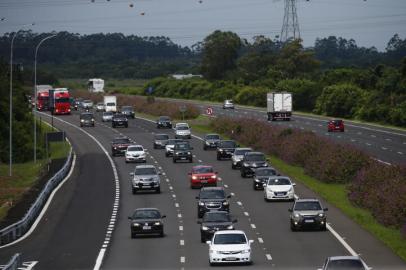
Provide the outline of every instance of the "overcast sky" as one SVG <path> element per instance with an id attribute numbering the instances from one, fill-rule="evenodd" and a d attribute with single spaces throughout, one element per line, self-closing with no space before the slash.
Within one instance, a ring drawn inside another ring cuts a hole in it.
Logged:
<path id="1" fill-rule="evenodd" d="M 284 0 L 120 0 L 54 0 L 0 0 L 0 19 L 4 16 L 5 20 L 0 22 L 0 34 L 14 31 L 24 24 L 35 22 L 35 26 L 29 27 L 35 32 L 66 31 L 84 34 L 118 32 L 143 36 L 151 36 L 162 35 L 170 37 L 175 43 L 189 46 L 201 40 L 216 29 L 233 31 L 244 38 L 250 39 L 256 35 L 263 35 L 273 38 L 280 33 L 282 25 L 284 9 Z M 355 39 L 358 45 L 370 47 L 375 46 L 380 50 L 384 50 L 389 39 L 397 32 L 402 38 L 406 38 L 406 0 L 298 0 L 297 6 L 301 35 L 305 46 L 313 46 L 316 38 L 321 37 L 327 37 L 331 35 Z"/>

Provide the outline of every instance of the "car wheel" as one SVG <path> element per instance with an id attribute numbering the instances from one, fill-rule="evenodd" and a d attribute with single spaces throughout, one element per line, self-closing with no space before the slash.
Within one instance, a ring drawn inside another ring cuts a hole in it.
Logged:
<path id="1" fill-rule="evenodd" d="M 132 188 L 132 194 L 136 194 L 136 189 L 134 188 Z"/>
<path id="2" fill-rule="evenodd" d="M 236 169 L 236 167 L 232 162 L 231 167 L 232 169 Z"/>
<path id="3" fill-rule="evenodd" d="M 292 221 L 290 227 L 291 231 L 295 231 L 298 229 L 294 226 L 296 225 L 293 225 Z"/>
<path id="4" fill-rule="evenodd" d="M 206 241 L 206 239 L 202 233 L 201 235 L 201 243 L 205 243 Z"/>
<path id="5" fill-rule="evenodd" d="M 193 159 L 192 157 L 189 161 L 189 163 L 193 163 Z"/>
<path id="6" fill-rule="evenodd" d="M 325 223 L 322 227 L 321 225 L 321 229 L 322 231 L 326 231 L 327 229 L 326 225 Z"/>
<path id="7" fill-rule="evenodd" d="M 254 182 L 253 187 L 253 189 L 255 190 L 259 190 L 258 189 L 255 184 Z"/>
<path id="8" fill-rule="evenodd" d="M 154 191 L 159 194 L 160 193 L 161 193 L 160 187 L 159 187 Z"/>
<path id="9" fill-rule="evenodd" d="M 131 238 L 135 238 L 136 236 L 136 234 L 135 233 L 131 233 Z"/>
<path id="10" fill-rule="evenodd" d="M 127 159 L 126 161 L 125 159 L 125 163 L 128 163 Z"/>
<path id="11" fill-rule="evenodd" d="M 125 125 L 125 128 L 128 128 L 128 125 Z"/>
<path id="12" fill-rule="evenodd" d="M 176 163 L 176 159 L 173 158 L 173 163 Z"/>
<path id="13" fill-rule="evenodd" d="M 164 231 L 162 230 L 159 235 L 159 237 L 164 237 Z"/>
<path id="14" fill-rule="evenodd" d="M 165 153 L 165 156 L 168 157 L 169 157 L 169 155 L 166 151 Z"/>
<path id="15" fill-rule="evenodd" d="M 221 160 L 221 158 L 218 154 L 217 156 L 217 160 Z"/>
<path id="16" fill-rule="evenodd" d="M 241 177 L 246 178 L 246 174 L 242 169 L 241 173 Z"/>
<path id="17" fill-rule="evenodd" d="M 203 147 L 203 150 L 207 150 L 207 148 L 205 144 Z"/>

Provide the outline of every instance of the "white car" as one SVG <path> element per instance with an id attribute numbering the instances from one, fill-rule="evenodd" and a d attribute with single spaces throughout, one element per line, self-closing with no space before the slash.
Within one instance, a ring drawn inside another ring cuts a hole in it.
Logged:
<path id="1" fill-rule="evenodd" d="M 112 121 L 112 118 L 114 114 L 112 114 L 114 113 L 110 111 L 108 112 L 103 112 L 102 116 L 102 120 L 103 122 L 107 122 Z"/>
<path id="2" fill-rule="evenodd" d="M 237 263 L 243 263 L 250 264 L 252 263 L 251 256 L 251 248 L 250 246 L 253 240 L 248 240 L 246 235 L 243 231 L 239 230 L 216 231 L 211 240 L 206 242 L 209 246 L 209 261 L 210 265 L 216 264 Z"/>
<path id="3" fill-rule="evenodd" d="M 129 145 L 125 153 L 125 159 L 126 163 L 131 162 L 146 162 L 146 153 L 144 148 L 140 145 Z"/>
<path id="4" fill-rule="evenodd" d="M 317 269 L 319 270 L 340 269 L 369 270 L 373 268 L 368 267 L 366 263 L 358 256 L 333 256 L 326 259 L 322 269 Z"/>
<path id="5" fill-rule="evenodd" d="M 89 108 L 90 110 L 93 106 L 93 101 L 89 100 L 84 100 L 83 102 L 82 100 L 82 105 L 84 109 Z"/>
<path id="6" fill-rule="evenodd" d="M 104 111 L 104 104 L 101 102 L 100 102 L 96 104 L 96 111 Z"/>
<path id="7" fill-rule="evenodd" d="M 270 176 L 266 183 L 264 185 L 264 198 L 266 201 L 275 200 L 294 200 L 294 187 L 296 184 L 291 182 L 290 178 L 285 176 Z"/>
<path id="8" fill-rule="evenodd" d="M 177 123 L 175 127 L 175 137 L 176 139 L 181 138 L 186 138 L 191 139 L 191 133 L 189 125 L 186 123 Z"/>
<path id="9" fill-rule="evenodd" d="M 234 109 L 234 104 L 232 100 L 225 100 L 223 104 L 223 109 Z"/>

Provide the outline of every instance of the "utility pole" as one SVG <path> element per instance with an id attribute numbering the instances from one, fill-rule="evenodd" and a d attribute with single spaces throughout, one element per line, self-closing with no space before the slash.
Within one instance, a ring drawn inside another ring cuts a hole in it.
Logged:
<path id="1" fill-rule="evenodd" d="M 296 6 L 297 0 L 284 0 L 284 16 L 282 29 L 280 39 L 281 42 L 285 42 L 289 40 L 290 39 L 300 39 L 299 23 L 298 19 Z"/>

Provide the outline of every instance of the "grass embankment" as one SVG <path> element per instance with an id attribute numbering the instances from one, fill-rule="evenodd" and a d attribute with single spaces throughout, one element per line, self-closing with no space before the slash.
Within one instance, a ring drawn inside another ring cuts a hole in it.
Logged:
<path id="1" fill-rule="evenodd" d="M 106 93 L 118 93 L 134 95 L 138 95 L 143 93 L 143 87 L 147 80 L 137 79 L 121 79 L 123 80 L 115 79 L 105 79 L 105 85 L 104 89 Z M 87 79 L 61 79 L 60 82 L 61 86 L 76 90 L 87 90 Z"/>
<path id="2" fill-rule="evenodd" d="M 296 166 L 289 165 L 278 158 L 274 156 L 269 156 L 272 166 L 276 168 L 281 173 L 290 177 L 303 184 L 321 196 L 325 200 L 339 209 L 346 215 L 383 242 L 399 256 L 406 261 L 406 242 L 398 229 L 392 228 L 388 228 L 378 223 L 373 217 L 370 212 L 352 205 L 347 196 L 347 189 L 345 184 L 334 184 L 324 183 L 316 179 L 305 174 L 303 168 Z M 210 120 L 207 116 L 200 116 L 196 119 L 187 121 L 195 132 L 204 134 L 205 133 L 215 133 L 209 126 Z M 139 114 L 137 115 L 148 119 L 155 120 L 155 117 L 143 114 Z"/>
<path id="3" fill-rule="evenodd" d="M 43 159 L 39 159 L 36 164 L 33 161 L 24 163 L 15 163 L 12 167 L 12 176 L 9 178 L 9 168 L 8 164 L 0 164 L 0 221 L 7 215 L 8 210 L 20 200 L 25 192 L 35 185 L 40 176 L 43 174 L 47 167 L 47 158 Z M 70 146 L 68 142 L 64 141 L 65 142 L 52 142 L 49 149 L 50 159 L 57 159 L 67 157 L 70 150 Z M 50 127 L 46 126 L 44 129 L 47 131 L 51 131 Z"/>

